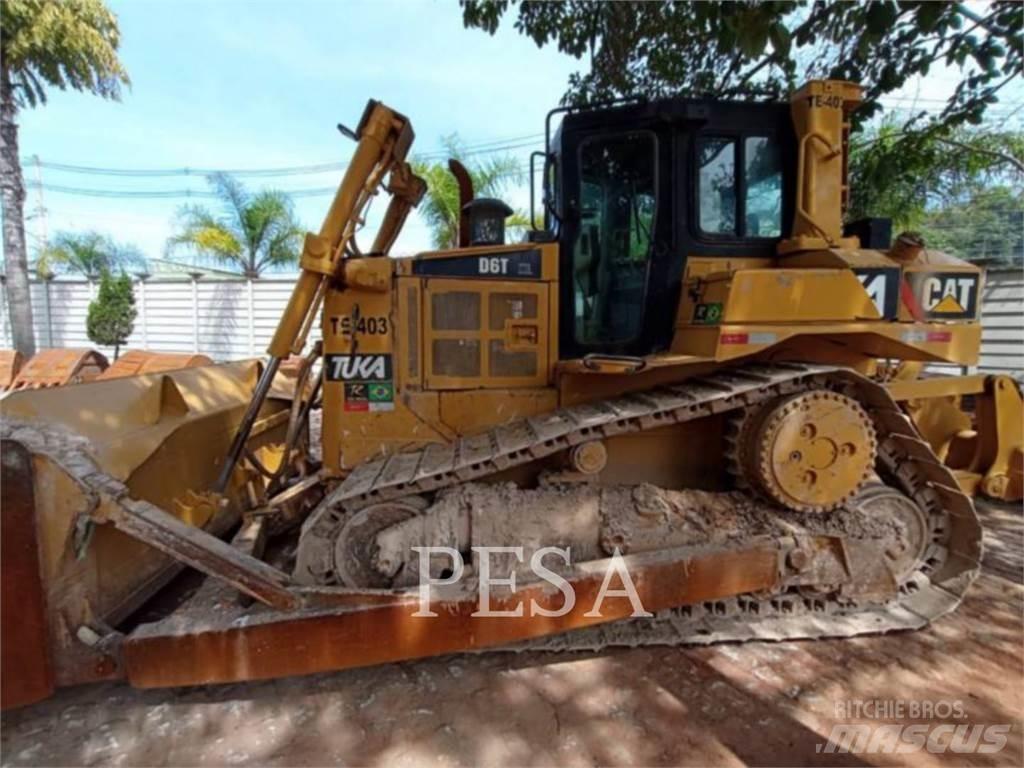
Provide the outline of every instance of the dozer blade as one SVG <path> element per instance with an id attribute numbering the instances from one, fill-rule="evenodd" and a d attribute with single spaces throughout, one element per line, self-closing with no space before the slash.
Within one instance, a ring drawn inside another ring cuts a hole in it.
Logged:
<path id="1" fill-rule="evenodd" d="M 52 680 L 58 687 L 118 675 L 118 653 L 99 639 L 118 637 L 111 631 L 179 571 L 183 564 L 109 526 L 95 524 L 99 507 L 113 499 L 132 499 L 155 506 L 177 522 L 221 536 L 238 521 L 245 487 L 260 479 L 241 467 L 223 498 L 207 493 L 252 392 L 260 368 L 255 360 L 87 383 L 75 386 L 8 393 L 3 401 L 0 434 L 3 440 L 5 553 L 2 565 L 4 589 L 18 588 L 23 610 L 44 607 L 45 651 L 52 664 Z M 250 453 L 269 458 L 285 433 L 289 403 L 269 398 L 246 448 Z M 10 626 L 5 617 L 3 642 L 5 691 L 10 663 L 16 676 L 36 674 L 7 656 L 25 647 L 25 634 L 38 628 L 38 621 Z M 7 558 L 8 513 L 18 509 L 19 557 Z M 39 590 L 24 581 L 25 564 L 33 557 L 38 558 Z"/>
<path id="2" fill-rule="evenodd" d="M 15 350 L 8 349 L 0 350 L 0 393 L 10 389 L 22 367 L 24 362 L 21 353 Z"/>
<path id="3" fill-rule="evenodd" d="M 463 505 L 459 494 L 502 494 L 499 484 L 465 484 L 569 447 L 594 434 L 616 435 L 741 410 L 755 403 L 775 403 L 779 394 L 833 387 L 858 393 L 879 437 L 878 470 L 892 484 L 865 490 L 834 516 L 811 513 L 776 521 L 740 499 L 731 535 L 707 538 L 707 532 L 728 527 L 691 526 L 639 502 L 600 498 L 602 528 L 581 527 L 587 540 L 597 536 L 601 547 L 562 574 L 579 599 L 572 606 L 559 590 L 530 581 L 494 597 L 496 612 L 523 604 L 545 610 L 512 617 L 480 614 L 476 580 L 443 583 L 426 598 L 427 617 L 418 590 L 405 584 L 341 586 L 324 578 L 298 583 L 281 569 L 254 556 L 266 516 L 250 518 L 231 545 L 168 515 L 166 503 L 137 502 L 130 469 L 127 486 L 114 475 L 113 426 L 95 427 L 104 472 L 97 469 L 86 445 L 69 443 L 68 433 L 14 426 L 8 437 L 32 445 L 36 494 L 43 495 L 48 470 L 52 480 L 80 483 L 84 505 L 100 504 L 87 519 L 111 524 L 98 528 L 92 545 L 81 548 L 93 569 L 63 588 L 80 596 L 102 573 L 90 558 L 103 533 L 122 547 L 131 536 L 151 560 L 162 551 L 211 575 L 188 606 L 155 623 L 140 625 L 116 643 L 99 641 L 55 653 L 56 684 L 90 679 L 81 666 L 85 662 L 142 687 L 212 683 L 300 674 L 466 650 L 531 647 L 560 650 L 629 645 L 834 636 L 917 628 L 955 608 L 980 569 L 981 533 L 973 506 L 883 387 L 846 370 L 787 363 L 723 371 L 680 385 L 594 405 L 573 406 L 527 423 L 502 426 L 485 441 L 468 437 L 438 454 L 402 454 L 416 463 L 372 462 L 333 491 L 304 526 L 300 547 L 383 504 L 395 512 L 403 504 L 427 517 L 443 513 L 450 493 L 458 510 L 492 510 L 495 528 L 482 517 L 447 530 L 468 530 L 486 545 L 501 543 L 502 498 Z M 403 532 L 417 532 L 416 517 L 398 516 L 384 530 L 365 525 L 342 543 L 370 541 L 368 566 L 389 568 L 389 552 L 408 552 Z M 622 559 L 648 617 L 637 614 L 631 599 L 619 599 L 600 612 L 592 610 L 610 568 L 606 532 L 624 534 L 607 540 L 628 550 Z M 54 591 L 45 546 L 42 565 L 47 599 L 64 601 L 62 614 L 49 611 L 51 635 L 73 629 L 78 638 L 97 633 L 60 590 Z M 519 511 L 535 523 L 557 523 L 560 537 L 577 537 L 556 512 L 551 490 L 520 492 L 535 500 L 532 511 Z M 182 384 L 186 406 L 215 368 L 198 368 L 162 377 L 162 386 Z M 254 378 L 231 401 L 236 411 L 216 429 L 216 450 L 223 451 Z M 319 546 L 299 555 L 299 572 L 314 575 L 323 557 Z M 50 501 L 36 499 L 37 517 L 74 493 L 50 493 Z M 439 493 L 429 509 L 406 500 L 428 488 Z M 208 480 L 217 463 L 190 457 Z M 536 545 L 552 543 L 540 524 Z M 638 514 L 649 523 L 619 526 Z M 913 545 L 890 555 L 890 546 L 905 542 Z M 694 509 L 678 491 L 679 509 Z M 129 378 L 93 387 L 132 384 Z M 657 519 L 670 523 L 670 529 L 651 527 Z M 894 514 L 906 525 L 887 525 Z M 68 669 L 73 652 L 80 666 Z"/>
<path id="4" fill-rule="evenodd" d="M 212 365 L 213 361 L 205 355 L 195 354 L 166 353 L 138 350 L 128 350 L 122 354 L 102 373 L 97 376 L 97 380 L 105 380 L 146 374 L 167 372 L 184 368 Z"/>
<path id="5" fill-rule="evenodd" d="M 39 352 L 23 365 L 11 385 L 10 390 L 38 389 L 63 386 L 93 380 L 109 366 L 105 356 L 93 349 L 46 349 Z"/>
<path id="6" fill-rule="evenodd" d="M 54 677 L 48 646 L 48 632 L 45 597 L 41 579 L 40 558 L 34 509 L 34 497 L 30 467 L 31 455 L 23 446 L 11 441 L 3 441 L 0 447 L 0 525 L 3 533 L 0 537 L 0 555 L 3 573 L 0 582 L 0 611 L 2 639 L 0 650 L 0 707 L 6 709 L 29 704 L 49 696 L 54 689 Z"/>

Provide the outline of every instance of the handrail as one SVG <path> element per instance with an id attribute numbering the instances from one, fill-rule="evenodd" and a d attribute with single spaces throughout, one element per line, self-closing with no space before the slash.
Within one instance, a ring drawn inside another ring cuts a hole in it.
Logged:
<path id="1" fill-rule="evenodd" d="M 808 145 L 811 140 L 819 140 L 830 153 L 825 159 L 830 159 L 841 153 L 841 149 L 834 148 L 825 136 L 819 132 L 809 132 L 801 138 L 799 147 L 797 176 L 798 180 L 797 207 L 797 212 L 806 222 L 814 230 L 830 245 L 835 245 L 829 234 L 812 216 L 806 208 L 806 200 L 808 196 L 808 186 L 813 194 L 814 186 L 806 184 L 806 157 L 808 150 Z"/>

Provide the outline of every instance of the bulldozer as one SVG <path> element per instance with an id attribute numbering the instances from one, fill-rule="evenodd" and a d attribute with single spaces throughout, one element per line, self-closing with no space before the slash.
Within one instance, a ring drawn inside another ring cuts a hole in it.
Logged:
<path id="1" fill-rule="evenodd" d="M 551 111 L 543 150 L 530 163 L 544 217 L 519 243 L 506 243 L 504 202 L 475 196 L 467 173 L 453 162 L 461 198 L 457 247 L 399 258 L 389 255 L 407 217 L 426 191 L 408 162 L 414 135 L 409 118 L 373 100 L 354 129 L 338 126 L 357 145 L 321 228 L 304 239 L 299 277 L 264 360 L 194 367 L 10 395 L 3 401 L 3 705 L 35 702 L 62 686 L 115 678 L 139 687 L 202 685 L 314 673 L 456 652 L 822 638 L 918 629 L 957 607 L 980 570 L 982 532 L 971 495 L 1021 498 L 1021 392 L 1008 376 L 928 376 L 927 364 L 976 365 L 981 341 L 982 269 L 903 236 L 893 243 L 886 220 L 844 223 L 851 116 L 863 94 L 852 82 L 811 81 L 782 103 L 690 99 L 630 100 Z M 372 241 L 363 235 L 368 204 L 383 192 L 389 202 Z M 174 586 L 197 571 L 203 578 L 186 590 Z"/>

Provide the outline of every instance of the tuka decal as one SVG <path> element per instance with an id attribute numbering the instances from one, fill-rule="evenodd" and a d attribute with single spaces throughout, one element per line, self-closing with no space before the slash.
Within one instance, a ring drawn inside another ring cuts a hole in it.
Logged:
<path id="1" fill-rule="evenodd" d="M 392 379 L 392 363 L 390 354 L 334 354 L 326 356 L 327 381 L 383 381 Z"/>
<path id="2" fill-rule="evenodd" d="M 344 403 L 343 410 L 349 412 L 374 412 L 394 410 L 394 386 L 392 376 L 392 358 L 390 354 L 326 355 L 325 367 L 327 380 L 343 382 Z"/>

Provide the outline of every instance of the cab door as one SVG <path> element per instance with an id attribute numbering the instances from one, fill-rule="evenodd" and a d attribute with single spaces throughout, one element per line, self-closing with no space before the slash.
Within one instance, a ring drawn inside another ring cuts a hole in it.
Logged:
<path id="1" fill-rule="evenodd" d="M 670 163 L 672 147 L 656 130 L 641 125 L 633 129 L 585 131 L 565 135 L 565 215 L 559 238 L 562 247 L 560 341 L 563 357 L 578 357 L 592 353 L 641 355 L 651 352 L 667 336 L 658 330 L 667 316 L 664 310 L 666 264 L 672 258 L 670 209 L 665 206 L 673 191 L 667 175 L 660 171 Z"/>

